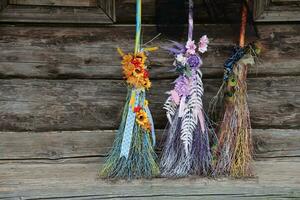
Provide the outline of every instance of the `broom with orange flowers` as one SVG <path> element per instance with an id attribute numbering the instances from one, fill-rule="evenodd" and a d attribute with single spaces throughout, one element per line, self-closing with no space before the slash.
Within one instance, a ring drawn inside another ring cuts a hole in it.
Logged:
<path id="1" fill-rule="evenodd" d="M 152 86 L 149 78 L 148 65 L 146 53 L 148 51 L 156 50 L 156 48 L 141 48 L 141 20 L 142 0 L 137 0 L 137 7 L 135 49 L 134 53 L 124 54 L 122 50 L 118 49 L 119 54 L 122 58 L 121 64 L 122 64 L 124 77 L 128 86 L 128 93 L 122 117 L 122 120 L 112 149 L 100 174 L 104 178 L 114 179 L 121 178 L 127 179 L 140 178 L 150 178 L 159 175 L 159 168 L 156 162 L 157 157 L 154 150 L 155 142 L 155 138 L 154 125 L 153 121 L 146 97 L 146 92 Z"/>
<path id="2" fill-rule="evenodd" d="M 245 45 L 245 36 L 247 20 L 248 5 L 246 1 L 243 1 L 242 12 L 242 18 L 240 32 L 239 46 L 234 49 L 233 53 L 225 63 L 224 67 L 225 71 L 222 85 L 216 96 L 212 100 L 210 104 L 210 114 L 215 114 L 217 105 L 218 103 L 222 102 L 224 106 L 223 109 L 224 110 L 218 130 L 219 143 L 216 149 L 215 175 L 227 175 L 235 177 L 249 177 L 253 175 L 252 166 L 251 168 L 253 147 L 252 145 L 251 130 L 250 115 L 247 100 L 247 84 L 246 82 L 248 67 L 255 64 L 255 57 L 259 52 L 259 48 L 254 44 Z"/>

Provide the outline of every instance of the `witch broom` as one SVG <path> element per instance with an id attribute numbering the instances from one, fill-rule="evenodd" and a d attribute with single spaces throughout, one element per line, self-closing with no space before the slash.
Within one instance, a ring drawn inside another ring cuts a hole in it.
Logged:
<path id="1" fill-rule="evenodd" d="M 214 134 L 209 128 L 210 127 L 205 113 L 203 107 L 202 99 L 204 91 L 202 80 L 202 71 L 201 73 L 202 60 L 200 54 L 206 52 L 209 41 L 206 35 L 201 38 L 198 47 L 198 49 L 193 39 L 193 1 L 189 0 L 189 23 L 188 40 L 185 46 L 174 41 L 174 47 L 168 49 L 175 57 L 174 65 L 179 76 L 175 81 L 175 86 L 173 90 L 169 92 L 170 96 L 166 101 L 164 107 L 169 121 L 169 125 L 165 131 L 167 137 L 162 154 L 160 165 L 162 176 L 169 177 L 181 177 L 189 175 L 209 175 L 212 170 L 212 156 L 210 146 L 210 140 Z"/>
<path id="2" fill-rule="evenodd" d="M 252 153 L 253 149 L 252 145 L 251 130 L 250 115 L 247 100 L 247 85 L 246 80 L 248 67 L 255 64 L 254 59 L 259 50 L 254 44 L 245 45 L 245 32 L 246 28 L 248 7 L 245 1 L 243 1 L 242 14 L 242 18 L 240 30 L 240 38 L 239 47 L 236 47 L 228 60 L 224 64 L 224 71 L 223 83 L 216 96 L 212 100 L 210 106 L 210 113 L 214 114 L 218 103 L 224 102 L 224 111 L 221 119 L 221 123 L 218 128 L 218 134 L 219 142 L 216 154 L 217 160 L 215 168 L 215 175 L 227 175 L 235 177 L 248 177 L 253 175 L 251 164 L 252 162 Z"/>
<path id="3" fill-rule="evenodd" d="M 156 155 L 154 151 L 155 141 L 155 136 L 153 120 L 148 106 L 148 102 L 146 98 L 146 91 L 151 87 L 151 83 L 149 77 L 147 58 L 145 52 L 148 51 L 155 50 L 155 48 L 141 49 L 141 18 L 142 2 L 141 0 L 137 0 L 136 28 L 135 49 L 134 54 L 124 54 L 121 49 L 117 49 L 122 58 L 123 75 L 128 85 L 128 92 L 121 123 L 110 154 L 100 174 L 104 178 L 116 179 L 117 178 L 131 179 L 136 178 L 149 178 L 157 176 L 159 173 L 159 168 L 156 162 Z"/>

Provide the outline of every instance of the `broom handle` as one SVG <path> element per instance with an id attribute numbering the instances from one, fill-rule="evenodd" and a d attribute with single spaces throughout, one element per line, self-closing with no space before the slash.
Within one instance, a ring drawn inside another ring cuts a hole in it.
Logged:
<path id="1" fill-rule="evenodd" d="M 135 55 L 140 51 L 141 37 L 141 28 L 142 24 L 141 20 L 142 10 L 142 0 L 137 0 L 136 3 L 136 30 L 135 45 L 135 49 L 134 51 Z"/>
<path id="2" fill-rule="evenodd" d="M 189 23 L 188 28 L 188 40 L 192 40 L 193 38 L 193 9 L 194 5 L 193 0 L 189 0 L 189 14 L 188 25 Z"/>
<path id="3" fill-rule="evenodd" d="M 241 48 L 244 48 L 245 44 L 245 37 L 247 21 L 248 11 L 246 3 L 249 1 L 245 0 L 244 0 L 245 2 L 243 4 L 242 11 L 242 15 L 240 31 L 240 39 L 239 44 Z M 248 67 L 246 64 L 245 67 L 241 69 L 240 79 L 245 81 L 247 77 Z"/>
<path id="4" fill-rule="evenodd" d="M 240 36 L 239 45 L 242 49 L 245 45 L 245 36 L 247 21 L 247 7 L 245 3 L 243 3 L 242 12 L 242 17 L 240 29 Z"/>

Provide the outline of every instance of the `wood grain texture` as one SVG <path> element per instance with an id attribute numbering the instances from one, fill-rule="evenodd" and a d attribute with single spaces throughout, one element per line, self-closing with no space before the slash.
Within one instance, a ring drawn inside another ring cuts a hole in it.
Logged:
<path id="1" fill-rule="evenodd" d="M 218 180 L 194 177 L 183 179 L 170 180 L 164 179 L 140 180 L 129 182 L 120 181 L 113 183 L 108 182 L 97 179 L 97 175 L 101 166 L 100 162 L 95 161 L 86 163 L 34 164 L 10 164 L 0 165 L 0 197 L 14 199 L 114 199 L 215 199 L 275 199 L 300 198 L 299 188 L 300 164 L 299 159 L 291 159 L 278 161 L 274 160 L 264 161 L 256 161 L 255 168 L 257 178 L 245 180 L 218 179 Z"/>
<path id="2" fill-rule="evenodd" d="M 117 129 L 124 104 L 126 93 L 126 87 L 124 81 L 114 80 L 59 80 L 11 79 L 9 80 L 0 80 L 0 84 L 1 88 L 0 93 L 0 124 L 1 130 L 14 130 L 18 131 L 27 130 L 41 131 L 54 130 L 84 130 L 107 129 Z M 296 77 L 286 77 L 258 78 L 248 79 L 249 87 L 249 103 L 253 128 L 261 127 L 266 128 L 278 127 L 283 128 L 299 128 L 299 108 L 299 94 L 300 79 L 297 75 Z M 148 96 L 155 121 L 156 128 L 164 128 L 166 121 L 165 115 L 162 107 L 166 97 L 165 92 L 171 89 L 171 82 L 174 80 L 155 80 Z M 204 100 L 206 107 L 211 97 L 217 92 L 220 83 L 220 79 L 204 79 L 205 89 L 206 92 Z"/>
<path id="3" fill-rule="evenodd" d="M 73 78 L 122 79 L 119 55 L 117 53 L 116 48 L 120 47 L 127 51 L 132 51 L 134 40 L 134 26 L 111 26 L 104 28 L 66 28 L 44 27 L 0 27 L 0 77 L 5 78 L 15 77 L 16 78 Z M 259 40 L 263 46 L 261 61 L 258 65 L 250 70 L 249 77 L 266 76 L 293 75 L 300 75 L 300 39 L 298 35 L 300 31 L 300 25 L 264 25 L 259 27 L 260 38 Z M 236 43 L 237 36 L 236 27 L 229 25 L 204 25 L 197 26 L 195 35 L 207 34 L 211 40 L 209 50 L 204 57 L 204 65 L 202 69 L 205 77 L 221 77 L 223 72 L 223 63 L 231 52 L 232 48 Z M 149 57 L 152 65 L 151 74 L 151 79 L 175 78 L 178 74 L 170 72 L 173 59 L 163 48 L 158 51 L 151 53 Z M 155 26 L 146 26 L 144 29 L 144 41 L 149 41 L 158 34 Z M 168 37 L 162 36 L 149 45 L 165 47 L 169 45 Z M 172 39 L 181 41 L 185 41 L 186 37 L 174 34 Z M 256 39 L 252 37 L 249 41 Z"/>
<path id="4" fill-rule="evenodd" d="M 66 162 L 74 158 L 90 158 L 94 157 L 103 161 L 101 158 L 106 157 L 112 145 L 116 131 L 110 130 L 106 130 L 102 131 L 73 131 L 51 132 L 0 132 L 0 164 L 9 163 L 47 163 L 59 163 Z M 255 159 L 262 160 L 266 160 L 271 158 L 300 157 L 300 130 L 282 129 L 268 129 L 264 130 L 260 129 L 253 129 L 253 135 L 255 150 Z M 163 142 L 164 135 L 162 130 L 157 130 L 157 151 L 160 152 Z"/>
<path id="5" fill-rule="evenodd" d="M 40 5 L 57 6 L 82 6 L 95 7 L 97 6 L 96 1 L 97 0 L 9 0 L 9 4 L 26 5 Z"/>
<path id="6" fill-rule="evenodd" d="M 8 5 L 0 14 L 0 22 L 12 23 L 55 23 L 62 24 L 60 23 L 87 24 L 111 24 L 112 22 L 110 18 L 100 9 L 95 7 L 63 7 L 41 6 L 28 6 L 12 5 Z"/>

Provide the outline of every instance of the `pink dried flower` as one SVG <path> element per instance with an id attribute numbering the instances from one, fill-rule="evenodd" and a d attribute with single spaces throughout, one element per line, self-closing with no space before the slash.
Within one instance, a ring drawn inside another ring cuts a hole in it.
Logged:
<path id="1" fill-rule="evenodd" d="M 187 51 L 186 52 L 191 55 L 196 53 L 196 48 L 197 48 L 195 44 L 194 40 L 188 40 L 185 47 L 186 47 Z"/>
<path id="2" fill-rule="evenodd" d="M 198 46 L 199 44 L 199 52 L 204 53 L 207 51 L 208 43 L 209 45 L 209 40 L 207 36 L 208 35 L 205 35 L 201 37 Z"/>

